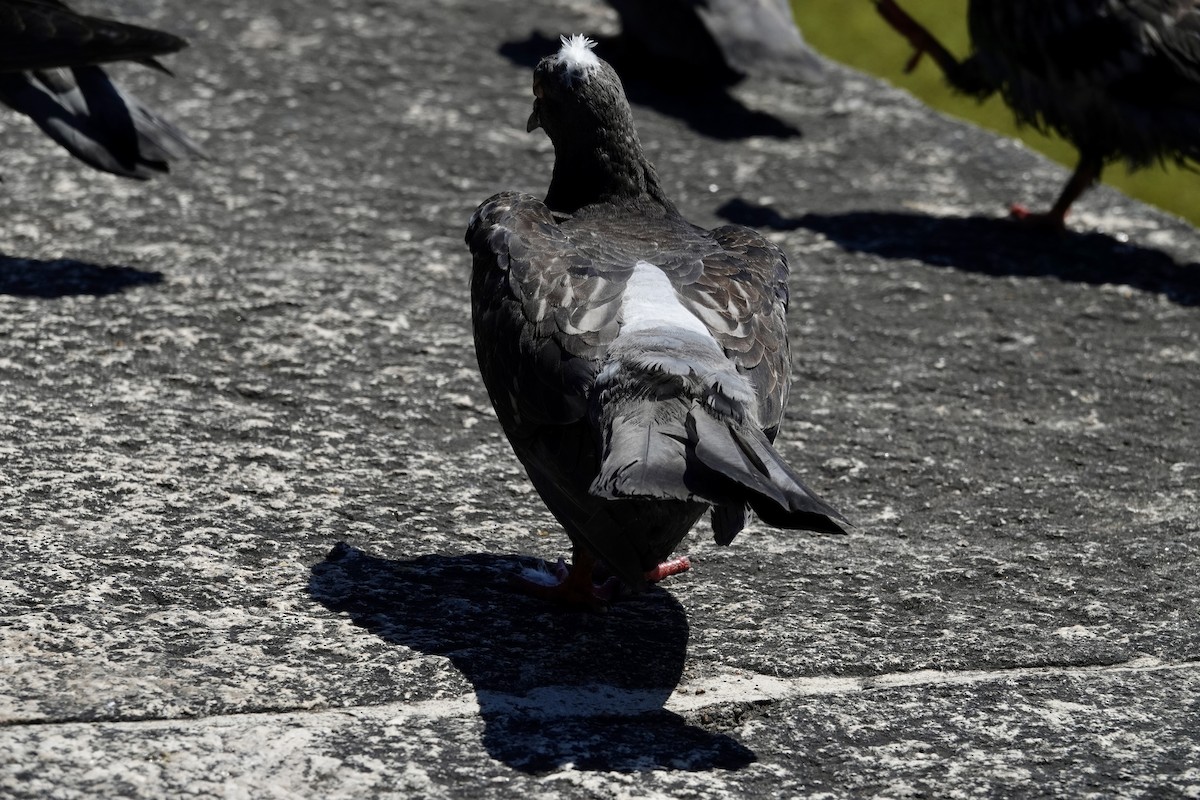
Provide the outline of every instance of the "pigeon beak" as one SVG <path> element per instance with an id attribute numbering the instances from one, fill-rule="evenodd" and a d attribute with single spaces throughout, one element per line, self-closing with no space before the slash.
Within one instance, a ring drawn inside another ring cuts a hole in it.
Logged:
<path id="1" fill-rule="evenodd" d="M 529 120 L 526 124 L 526 133 L 532 133 L 541 127 L 541 117 L 539 113 L 541 109 L 537 108 L 541 103 L 535 100 L 533 103 L 533 113 L 529 115 Z"/>
<path id="2" fill-rule="evenodd" d="M 544 90 L 540 78 L 535 76 L 533 83 L 533 93 L 535 96 L 532 112 L 527 122 L 527 133 L 535 130 L 541 126 L 540 113 L 540 102 L 544 95 Z"/>

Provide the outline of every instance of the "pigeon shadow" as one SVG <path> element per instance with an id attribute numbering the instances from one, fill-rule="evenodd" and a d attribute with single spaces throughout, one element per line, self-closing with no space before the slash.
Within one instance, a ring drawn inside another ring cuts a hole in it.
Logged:
<path id="1" fill-rule="evenodd" d="M 80 295 L 105 296 L 118 293 L 131 287 L 161 283 L 163 279 L 162 273 L 115 265 L 104 266 L 67 259 L 44 261 L 0 255 L 0 295 L 49 299 Z"/>
<path id="2" fill-rule="evenodd" d="M 1165 252 L 1116 239 L 1101 232 L 1046 231 L 1006 218 L 966 217 L 940 217 L 908 212 L 860 211 L 836 214 L 808 213 L 798 217 L 785 217 L 772 208 L 736 198 L 722 205 L 716 213 L 725 220 L 753 227 L 780 230 L 806 229 L 822 234 L 848 251 L 873 253 L 887 258 L 920 260 L 932 266 L 947 267 L 994 276 L 1053 277 L 1063 281 L 1096 285 L 1116 284 L 1162 295 L 1183 307 L 1200 305 L 1200 264 L 1181 265 Z"/>
<path id="3" fill-rule="evenodd" d="M 734 140 L 752 137 L 790 138 L 802 135 L 800 129 L 767 112 L 750 109 L 728 92 L 725 81 L 680 71 L 637 55 L 635 49 L 622 46 L 619 38 L 600 38 L 596 52 L 613 66 L 622 79 L 626 94 L 631 103 L 652 108 L 663 114 L 680 120 L 697 133 L 717 140 Z M 558 41 L 535 31 L 527 40 L 503 43 L 499 49 L 500 54 L 519 65 L 533 69 L 542 57 L 556 53 L 560 46 Z"/>
<path id="4" fill-rule="evenodd" d="M 483 743 L 490 756 L 522 772 L 543 773 L 568 764 L 580 770 L 618 771 L 738 769 L 756 761 L 755 754 L 730 737 L 694 726 L 662 707 L 681 678 L 688 640 L 688 625 L 681 605 L 660 589 L 614 604 L 605 614 L 567 611 L 517 593 L 509 582 L 522 568 L 535 566 L 535 560 L 479 554 L 450 557 L 430 555 L 407 561 L 382 560 L 340 541 L 311 571 L 308 594 L 331 611 L 348 615 L 355 624 L 390 643 L 449 658 L 473 686 L 484 725 Z"/>

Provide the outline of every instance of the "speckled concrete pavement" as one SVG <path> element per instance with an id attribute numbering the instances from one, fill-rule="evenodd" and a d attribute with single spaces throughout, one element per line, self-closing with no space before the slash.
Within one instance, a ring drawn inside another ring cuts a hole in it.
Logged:
<path id="1" fill-rule="evenodd" d="M 552 159 L 547 139 L 523 132 L 531 101 L 529 66 L 558 31 L 604 31 L 610 18 L 582 0 L 196 4 L 162 0 L 119 0 L 102 10 L 188 35 L 194 47 L 171 61 L 176 80 L 125 67 L 120 75 L 203 142 L 215 158 L 146 185 L 84 171 L 12 114 L 0 119 L 0 771 L 0 797 L 786 797 L 1200 796 L 1200 265 L 1196 230 L 1105 189 L 1087 195 L 1065 237 L 1034 236 L 1001 219 L 1007 201 L 1049 202 L 1065 174 L 1016 145 L 935 116 L 905 95 L 838 68 L 822 88 L 750 81 L 727 97 L 630 84 L 643 139 L 670 192 L 696 222 L 748 221 L 770 231 L 792 255 L 794 388 L 780 448 L 857 527 L 847 536 L 823 538 L 752 527 L 729 548 L 715 548 L 704 525 L 685 543 L 695 569 L 603 616 L 560 612 L 514 593 L 505 579 L 524 563 L 565 553 L 567 542 L 529 488 L 493 418 L 473 363 L 463 231 L 473 206 L 500 188 L 545 191 Z"/>

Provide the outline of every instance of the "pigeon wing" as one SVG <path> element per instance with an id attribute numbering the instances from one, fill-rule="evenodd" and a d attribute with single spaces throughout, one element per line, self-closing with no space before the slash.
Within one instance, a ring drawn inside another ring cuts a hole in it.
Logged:
<path id="1" fill-rule="evenodd" d="M 579 232 L 575 242 L 542 201 L 528 194 L 503 193 L 485 201 L 475 213 L 467 230 L 467 242 L 473 254 L 472 308 L 475 343 L 481 373 L 499 421 L 540 496 L 577 546 L 582 540 L 627 582 L 638 583 L 653 544 L 624 535 L 636 510 L 619 503 L 616 508 L 587 492 L 598 467 L 597 437 L 589 415 L 589 396 L 605 352 L 619 332 L 620 297 L 632 268 L 623 267 L 601 239 Z"/>
<path id="2" fill-rule="evenodd" d="M 484 202 L 473 217 L 466 236 L 474 259 L 472 297 L 476 347 L 483 377 L 502 423 L 508 431 L 519 425 L 566 425 L 587 417 L 589 391 L 606 347 L 619 333 L 620 297 L 631 269 L 605 261 L 603 251 L 578 247 L 541 200 L 527 194 L 502 193 Z"/>
<path id="3" fill-rule="evenodd" d="M 787 258 L 783 251 L 756 231 L 743 226 L 732 225 L 716 229 L 710 235 L 716 246 L 700 258 L 701 268 L 691 281 L 677 286 L 684 304 L 702 320 L 740 372 L 749 379 L 757 394 L 759 423 L 769 439 L 773 441 L 783 417 L 790 385 L 790 353 L 787 335 L 786 312 L 789 296 Z"/>
<path id="4" fill-rule="evenodd" d="M 133 25 L 77 14 L 57 0 L 0 0 L 0 72 L 6 72 L 103 63 L 120 60 L 148 60 L 155 56 L 175 52 L 186 46 L 186 41 L 173 35 Z"/>
<path id="5" fill-rule="evenodd" d="M 1049 4 L 1003 0 L 972 0 L 969 13 L 972 39 L 976 49 L 1008 61 L 1013 72 L 1025 71 L 1041 80 L 1068 86 L 1092 85 L 1137 104 L 1156 96 L 1192 95 L 1193 103 L 1200 78 L 1200 6 L 1193 0 L 1118 0 L 1104 4 L 1102 9 L 1094 1 L 1070 0 Z"/>
<path id="6" fill-rule="evenodd" d="M 1195 112 L 1200 111 L 1200 4 L 1193 0 L 1129 0 L 1117 5 L 1114 15 L 1121 18 L 1126 27 L 1138 33 L 1137 43 L 1146 55 L 1139 65 L 1138 80 L 1127 82 L 1121 87 L 1127 91 L 1130 100 L 1146 102 L 1148 91 L 1152 99 Z"/>
<path id="7" fill-rule="evenodd" d="M 157 173 L 167 172 L 169 162 L 188 157 L 207 157 L 202 149 L 178 128 L 157 114 L 111 80 L 102 68 L 95 66 L 76 67 L 0 74 L 0 102 L 29 117 L 48 135 L 75 156 L 94 168 L 129 178 L 146 179 Z"/>

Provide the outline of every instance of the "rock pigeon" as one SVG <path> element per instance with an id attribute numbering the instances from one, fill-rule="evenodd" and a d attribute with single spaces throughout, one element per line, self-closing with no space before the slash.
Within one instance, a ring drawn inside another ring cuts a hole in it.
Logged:
<path id="1" fill-rule="evenodd" d="M 824 60 L 805 43 L 795 22 L 789 0 L 607 0 L 621 18 L 622 36 L 654 59 L 691 72 L 697 72 L 729 82 L 748 76 L 768 76 L 816 83 L 824 73 Z"/>
<path id="2" fill-rule="evenodd" d="M 1020 206 L 1013 206 L 1014 215 L 1061 229 L 1073 201 L 1099 178 L 1106 163 L 1124 159 L 1133 169 L 1168 160 L 1183 164 L 1200 160 L 1200 0 L 969 0 L 968 19 L 973 53 L 961 63 L 892 0 L 875 0 L 879 13 L 917 48 L 909 69 L 927 51 L 939 65 L 953 87 L 981 99 L 999 90 L 1021 123 L 1057 132 L 1079 150 L 1078 165 L 1054 206 L 1045 214 L 1031 214 Z"/>
<path id="3" fill-rule="evenodd" d="M 28 116 L 49 136 L 82 161 L 95 168 L 129 178 L 146 179 L 156 173 L 168 171 L 168 162 L 191 156 L 204 157 L 203 151 L 175 126 L 166 121 L 112 81 L 98 64 L 130 59 L 167 72 L 153 57 L 181 50 L 187 42 L 167 33 L 75 13 L 58 0 L 0 0 L 0 103 Z"/>
<path id="4" fill-rule="evenodd" d="M 602 603 L 621 582 L 633 590 L 688 566 L 685 558 L 663 564 L 701 515 L 709 509 L 716 542 L 727 545 L 744 526 L 747 506 L 772 526 L 837 533 L 844 518 L 807 488 L 771 445 L 783 418 L 790 378 L 786 320 L 788 263 L 783 251 L 754 230 L 736 225 L 708 231 L 688 223 L 664 194 L 654 169 L 644 156 L 618 74 L 591 51 L 592 41 L 576 35 L 535 67 L 529 131 L 542 127 L 554 144 L 555 162 L 546 200 L 508 191 L 485 200 L 472 217 L 465 237 L 473 256 L 472 303 L 475 347 L 483 379 L 500 423 L 532 483 L 573 542 L 573 568 L 560 564 L 556 583 L 539 594 L 582 605 Z M 614 578 L 595 586 L 591 570 L 597 559 Z"/>

